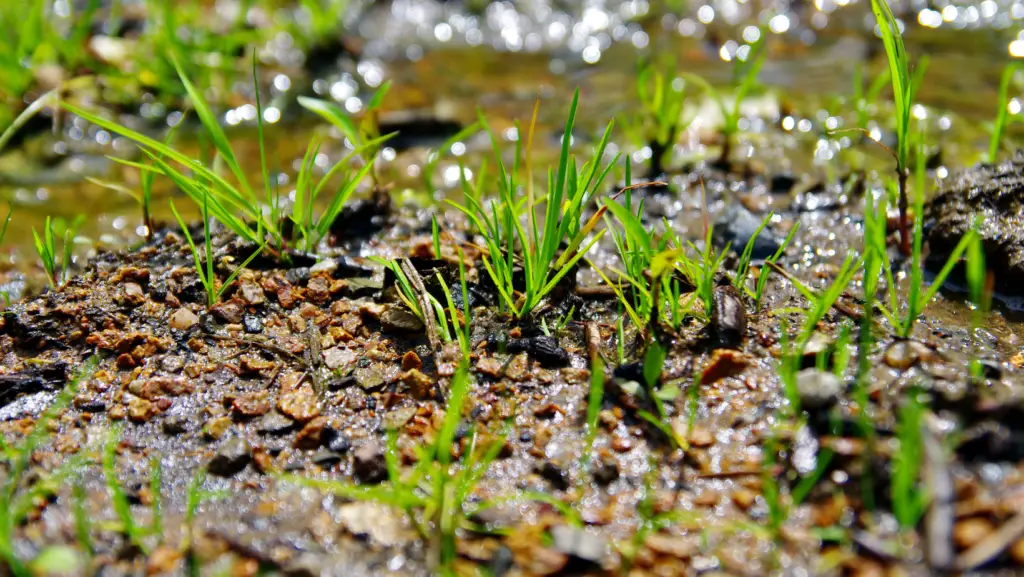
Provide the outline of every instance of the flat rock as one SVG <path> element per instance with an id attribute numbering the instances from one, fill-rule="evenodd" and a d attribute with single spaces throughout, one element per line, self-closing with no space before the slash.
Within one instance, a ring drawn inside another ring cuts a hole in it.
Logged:
<path id="1" fill-rule="evenodd" d="M 973 226 L 975 219 L 981 217 L 980 231 L 987 269 L 995 274 L 995 292 L 1008 296 L 1024 296 L 1024 152 L 1018 151 L 1013 159 L 997 164 L 983 164 L 959 173 L 942 181 L 938 193 L 925 209 L 924 219 L 930 253 L 925 265 L 934 270 L 940 269 L 962 238 Z"/>
<path id="2" fill-rule="evenodd" d="M 833 373 L 816 369 L 805 369 L 797 373 L 796 384 L 802 408 L 809 411 L 816 411 L 828 409 L 837 403 L 842 391 L 842 385 L 837 377 Z"/>
<path id="3" fill-rule="evenodd" d="M 240 437 L 232 435 L 225 440 L 219 447 L 209 466 L 210 473 L 224 477 L 230 477 L 242 471 L 252 459 L 252 451 L 250 445 Z"/>

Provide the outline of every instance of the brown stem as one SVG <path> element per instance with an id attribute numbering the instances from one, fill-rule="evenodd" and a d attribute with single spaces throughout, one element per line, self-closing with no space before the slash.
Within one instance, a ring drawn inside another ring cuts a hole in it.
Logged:
<path id="1" fill-rule="evenodd" d="M 905 168 L 897 168 L 899 195 L 899 214 L 900 248 L 902 253 L 906 256 L 911 255 L 911 247 L 909 226 L 909 222 L 907 217 L 908 207 L 907 182 L 908 178 L 908 170 Z"/>

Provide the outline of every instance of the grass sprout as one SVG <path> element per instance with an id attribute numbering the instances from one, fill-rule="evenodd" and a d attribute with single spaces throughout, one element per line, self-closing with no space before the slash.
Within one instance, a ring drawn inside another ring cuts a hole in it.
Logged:
<path id="1" fill-rule="evenodd" d="M 897 165 L 896 169 L 898 181 L 900 220 L 901 248 L 906 255 L 910 253 L 910 235 L 907 217 L 908 205 L 907 184 L 910 149 L 910 130 L 911 114 L 917 83 L 911 73 L 909 60 L 903 41 L 898 22 L 886 0 L 871 0 L 871 7 L 882 38 L 887 58 L 894 100 L 897 144 L 896 150 L 894 154 Z"/>
<path id="2" fill-rule="evenodd" d="M 735 87 L 731 102 L 707 80 L 697 74 L 685 72 L 679 74 L 685 81 L 697 85 L 718 107 L 723 119 L 721 131 L 723 143 L 719 159 L 720 163 L 728 162 L 731 154 L 734 139 L 739 132 L 739 121 L 741 117 L 741 105 L 756 85 L 758 74 L 767 56 L 764 47 L 766 32 L 761 30 L 757 40 L 751 44 L 747 58 L 743 60 L 738 58 L 734 60 L 733 79 Z"/>
<path id="3" fill-rule="evenodd" d="M 582 458 L 582 462 L 584 469 L 588 468 L 592 457 L 591 452 L 598 431 L 598 419 L 604 395 L 605 381 L 605 367 L 600 355 L 595 355 L 591 360 L 591 369 L 590 385 L 587 404 L 586 423 L 587 430 Z"/>
<path id="4" fill-rule="evenodd" d="M 449 199 L 450 204 L 466 214 L 484 237 L 486 251 L 482 256 L 483 263 L 500 296 L 501 308 L 520 318 L 527 316 L 573 268 L 605 232 L 600 230 L 589 241 L 585 241 L 601 218 L 597 215 L 583 223 L 584 211 L 598 192 L 615 161 L 602 168 L 602 160 L 611 134 L 612 124 L 608 126 L 590 158 L 578 170 L 575 156 L 569 153 L 579 97 L 578 89 L 574 95 L 565 125 L 557 168 L 549 168 L 543 220 L 538 220 L 531 176 L 527 176 L 527 194 L 525 199 L 519 199 L 517 175 L 522 154 L 521 141 L 517 141 L 515 159 L 511 171 L 504 163 L 496 137 L 481 115 L 480 122 L 490 137 L 498 172 L 499 199 L 487 206 L 476 197 L 467 196 L 463 205 Z M 517 245 L 521 248 L 520 259 L 526 286 L 519 287 L 513 282 Z M 527 173 L 532 175 L 530 153 L 536 117 L 535 109 L 527 149 Z M 524 211 L 528 213 L 525 228 L 520 217 Z M 567 246 L 559 256 L 559 249 L 564 241 Z"/>
<path id="5" fill-rule="evenodd" d="M 150 551 L 145 539 L 148 535 L 148 531 L 136 523 L 129 500 L 117 476 L 116 469 L 116 454 L 120 436 L 120 430 L 115 428 L 110 430 L 103 448 L 102 466 L 107 487 L 111 500 L 112 507 L 120 523 L 121 530 L 131 543 L 145 554 Z"/>
<path id="6" fill-rule="evenodd" d="M 79 227 L 84 220 L 84 216 L 78 216 L 69 226 L 61 219 L 55 221 L 47 215 L 42 236 L 33 228 L 34 245 L 46 274 L 51 288 L 61 287 L 68 279 L 68 271 L 72 261 L 73 240 Z M 61 250 L 58 255 L 55 227 L 63 228 Z M 5 233 L 7 224 L 3 226 Z"/>
<path id="7" fill-rule="evenodd" d="M 670 155 L 672 146 L 693 120 L 683 116 L 685 96 L 683 79 L 675 73 L 675 65 L 666 66 L 664 71 L 649 61 L 640 67 L 635 84 L 640 107 L 636 113 L 625 117 L 623 123 L 623 130 L 628 140 L 637 148 L 650 147 L 652 153 L 649 174 L 658 175 L 663 174 L 666 156 Z"/>
<path id="8" fill-rule="evenodd" d="M 899 421 L 897 427 L 897 438 L 899 442 L 899 450 L 893 453 L 892 465 L 891 495 L 893 513 L 902 530 L 912 530 L 917 527 L 928 505 L 928 496 L 920 482 L 922 464 L 924 460 L 922 430 L 926 409 L 921 397 L 921 391 L 913 387 L 904 398 L 904 404 L 899 412 Z"/>
<path id="9" fill-rule="evenodd" d="M 997 162 L 999 152 L 1003 144 L 1003 137 L 1009 121 L 1009 93 L 1010 85 L 1015 75 L 1021 68 L 1020 62 L 1013 62 L 1006 66 L 1002 73 L 998 97 L 996 118 L 994 122 L 990 139 L 988 154 L 988 162 L 993 163 Z"/>
<path id="10" fill-rule="evenodd" d="M 258 248 L 239 266 L 235 269 L 223 283 L 218 284 L 213 258 L 212 243 L 207 199 L 204 195 L 201 214 L 204 232 L 204 252 L 200 253 L 185 222 L 178 212 L 173 202 L 170 203 L 171 210 L 179 224 L 191 251 L 193 258 L 196 272 L 206 291 L 207 297 L 207 305 L 211 307 L 219 302 L 222 295 L 249 263 L 263 251 L 265 243 Z M 205 256 L 205 268 L 203 262 Z"/>
<path id="11" fill-rule="evenodd" d="M 350 160 L 369 150 L 376 150 L 389 136 L 366 140 L 328 169 L 316 185 L 312 178 L 312 163 L 304 161 L 297 182 L 302 184 L 295 190 L 296 204 L 291 219 L 299 233 L 289 239 L 283 218 L 279 218 L 281 199 L 267 182 L 263 200 L 257 196 L 233 150 L 227 136 L 209 105 L 178 64 L 178 59 L 171 57 L 179 78 L 205 131 L 205 136 L 213 146 L 219 163 L 226 166 L 234 182 L 221 175 L 215 166 L 200 162 L 166 144 L 71 104 L 62 101 L 61 106 L 91 123 L 134 141 L 153 164 L 153 168 L 126 161 L 119 162 L 145 170 L 154 170 L 166 176 L 198 205 L 206 205 L 210 215 L 240 237 L 258 246 L 276 246 L 280 255 L 289 244 L 297 244 L 296 237 L 301 237 L 307 250 L 324 236 L 354 190 L 373 167 L 375 155 L 338 189 L 319 218 L 313 218 L 312 207 L 328 183 L 348 166 Z M 261 161 L 265 182 L 268 174 L 260 120 Z M 262 119 L 262 110 L 257 110 L 257 117 Z"/>

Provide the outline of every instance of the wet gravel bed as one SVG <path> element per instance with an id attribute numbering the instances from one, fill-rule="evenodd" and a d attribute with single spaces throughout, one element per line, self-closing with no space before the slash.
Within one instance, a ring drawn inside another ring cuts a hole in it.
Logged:
<path id="1" fill-rule="evenodd" d="M 880 325 L 868 359 L 856 358 L 860 276 L 818 326 L 795 383 L 806 419 L 793 418 L 778 371 L 783 341 L 793 339 L 809 303 L 778 273 L 772 276 L 759 311 L 749 299 L 734 297 L 729 321 L 688 319 L 665 343 L 670 351 L 659 381 L 680 391 L 666 399 L 665 432 L 640 417 L 651 405 L 635 387 L 635 332 L 627 330 L 626 361 L 619 364 L 616 325 L 620 311 L 585 268 L 530 319 L 514 323 L 500 314 L 472 244 L 464 243 L 473 313 L 471 383 L 455 445 L 457 452 L 472 451 L 470 430 L 481 439 L 505 440 L 466 502 L 483 505 L 457 533 L 456 572 L 502 575 L 596 575 L 931 574 L 948 569 L 1014 574 L 1024 563 L 1023 389 L 1017 328 L 995 312 L 971 340 L 968 311 L 951 295 L 938 297 L 907 341 Z M 392 280 L 367 254 L 407 257 L 416 268 L 452 274 L 463 220 L 447 213 L 442 260 L 434 261 L 425 211 L 397 210 L 366 238 L 339 240 L 320 261 L 295 257 L 291 265 L 260 258 L 210 308 L 180 232 L 165 230 L 136 251 L 100 255 L 65 286 L 14 304 L 0 316 L 0 431 L 7 446 L 17 446 L 88 358 L 98 359 L 94 371 L 79 383 L 70 402 L 47 426 L 17 494 L 51 483 L 14 531 L 15 552 L 24 560 L 53 545 L 78 546 L 76 502 L 90 519 L 88 574 L 186 574 L 192 566 L 246 576 L 262 570 L 300 575 L 425 575 L 437 572 L 437 542 L 422 536 L 401 509 L 331 494 L 296 482 L 295 477 L 388 487 L 387 431 L 396 431 L 395 462 L 408 473 L 439 432 L 460 353 L 453 342 L 434 350 L 423 329 L 398 300 Z M 734 224 L 777 211 L 763 243 L 774 244 L 800 224 L 779 266 L 814 289 L 830 285 L 847 251 L 861 248 L 860 199 L 844 196 L 841 184 L 822 188 L 813 211 L 769 177 L 705 174 L 711 217 L 721 218 L 722 244 L 753 233 Z M 900 455 L 898 415 L 912 393 L 923 400 L 921 475 L 913 487 L 930 498 L 919 526 L 901 532 L 892 513 L 893 465 Z M 702 234 L 695 185 L 672 197 L 647 191 L 651 223 L 665 217 L 677 232 L 695 240 Z M 121 525 L 101 463 L 104 443 L 118 435 L 113 467 L 138 526 L 151 527 L 158 501 L 160 528 L 132 541 Z M 584 465 L 591 355 L 611 360 L 589 464 Z M 220 279 L 252 250 L 220 232 L 213 241 Z M 852 386 L 859 363 L 867 367 L 867 395 L 859 399 Z M 190 486 L 199 470 L 207 473 L 190 521 Z M 801 502 L 793 503 L 794 491 L 827 460 Z M 597 247 L 593 262 L 609 263 L 614 248 L 606 238 Z M 570 311 L 570 321 L 549 337 L 540 330 L 540 320 L 552 327 Z M 972 354 L 984 360 L 981 376 L 971 377 L 966 366 Z M 77 456 L 82 461 L 72 474 L 50 475 Z M 155 460 L 160 462 L 159 493 L 150 484 Z M 734 272 L 736 258 L 726 258 L 726 274 Z M 827 369 L 846 361 L 838 377 Z"/>

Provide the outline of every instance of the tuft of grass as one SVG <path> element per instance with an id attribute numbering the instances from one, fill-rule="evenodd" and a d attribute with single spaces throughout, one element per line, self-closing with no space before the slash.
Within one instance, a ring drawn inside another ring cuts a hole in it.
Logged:
<path id="1" fill-rule="evenodd" d="M 602 186 L 615 161 L 602 168 L 602 161 L 614 124 L 609 124 L 590 158 L 578 170 L 575 156 L 569 154 L 579 97 L 578 88 L 574 95 L 565 125 L 557 168 L 551 168 L 548 172 L 546 197 L 538 202 L 533 195 L 531 152 L 536 116 L 535 108 L 527 149 L 527 194 L 525 199 L 520 198 L 518 176 L 523 151 L 521 141 L 517 141 L 515 158 L 511 171 L 505 164 L 496 137 L 481 115 L 479 121 L 490 138 L 498 171 L 499 199 L 487 207 L 475 196 L 467 196 L 464 205 L 448 199 L 449 204 L 466 214 L 484 237 L 486 251 L 482 256 L 483 263 L 500 296 L 501 308 L 519 318 L 525 318 L 573 268 L 605 232 L 601 230 L 585 241 L 601 218 L 597 215 L 584 222 L 584 212 Z M 513 281 L 517 246 L 526 286 L 518 287 Z M 543 221 L 538 219 L 536 208 L 539 202 L 545 204 Z M 523 212 L 527 212 L 525 228 L 522 221 Z M 558 253 L 564 241 L 566 248 Z"/>
<path id="2" fill-rule="evenodd" d="M 700 87 L 709 98 L 717 105 L 723 118 L 721 132 L 723 143 L 718 161 L 723 164 L 729 161 L 735 137 L 739 134 L 740 106 L 757 84 L 757 76 L 767 56 L 764 45 L 767 34 L 762 28 L 757 41 L 750 45 L 750 50 L 745 60 L 735 59 L 733 66 L 733 82 L 735 86 L 731 102 L 717 89 L 703 77 L 693 73 L 680 73 L 683 79 Z"/>
<path id="3" fill-rule="evenodd" d="M 887 0 L 871 0 L 871 5 L 883 42 L 887 58 L 894 101 L 897 145 L 894 153 L 898 183 L 900 220 L 901 248 L 905 254 L 909 254 L 911 241 L 907 216 L 908 207 L 907 180 L 909 173 L 911 111 L 918 83 L 911 72 L 910 65 L 897 20 L 893 14 Z"/>
<path id="4" fill-rule="evenodd" d="M 262 252 L 266 242 L 255 251 L 239 266 L 229 276 L 224 282 L 219 285 L 214 266 L 207 198 L 204 194 L 202 208 L 202 216 L 204 232 L 204 238 L 205 268 L 203 264 L 203 258 L 192 237 L 187 225 L 178 212 L 173 202 L 170 203 L 171 210 L 179 224 L 191 250 L 197 275 L 205 288 L 207 295 L 207 305 L 211 307 L 217 303 L 226 290 L 249 263 Z"/>
<path id="5" fill-rule="evenodd" d="M 343 173 L 353 158 L 370 150 L 375 151 L 391 135 L 359 141 L 359 145 L 328 169 L 321 179 L 315 183 L 312 175 L 313 165 L 309 160 L 317 144 L 311 143 L 297 179 L 294 204 L 291 216 L 294 231 L 289 237 L 285 220 L 281 215 L 282 199 L 280 193 L 270 186 L 261 120 L 259 126 L 262 171 L 265 183 L 265 192 L 262 200 L 257 196 L 233 150 L 227 136 L 209 105 L 185 73 L 173 55 L 171 61 L 216 154 L 214 163 L 200 162 L 158 140 L 154 139 L 62 100 L 61 106 L 91 123 L 134 141 L 152 163 L 152 167 L 126 161 L 119 162 L 145 170 L 152 170 L 167 177 L 199 206 L 206 206 L 212 216 L 241 238 L 261 247 L 274 246 L 280 256 L 289 247 L 302 246 L 309 250 L 323 238 L 347 201 L 366 175 L 373 171 L 375 154 L 338 188 L 319 217 L 314 218 L 313 207 L 329 182 L 336 176 Z M 218 164 L 226 166 L 233 179 L 223 176 L 216 168 Z M 262 118 L 261 105 L 257 111 L 257 117 Z"/>
<path id="6" fill-rule="evenodd" d="M 683 112 L 685 100 L 684 81 L 675 71 L 674 63 L 664 66 L 665 71 L 648 61 L 640 66 L 635 83 L 637 95 L 640 106 L 636 113 L 624 116 L 623 128 L 626 138 L 637 148 L 649 147 L 652 154 L 650 163 L 649 174 L 655 176 L 663 173 L 666 160 L 671 154 L 672 147 L 680 135 L 687 129 L 693 118 L 684 118 Z"/>
<path id="7" fill-rule="evenodd" d="M 603 400 L 605 384 L 605 367 L 600 355 L 595 355 L 591 360 L 591 378 L 587 404 L 586 423 L 586 435 L 582 458 L 583 469 L 588 469 L 592 458 L 591 452 L 598 429 L 598 418 Z"/>
<path id="8" fill-rule="evenodd" d="M 79 227 L 84 220 L 83 216 L 79 215 L 69 226 L 61 219 L 55 222 L 49 215 L 46 219 L 42 236 L 33 228 L 34 245 L 46 274 L 51 288 L 57 288 L 64 285 L 68 278 L 68 272 L 72 259 L 73 240 Z M 61 250 L 59 258 L 55 230 L 55 226 L 63 228 Z M 6 231 L 6 222 L 3 230 Z"/>
<path id="9" fill-rule="evenodd" d="M 505 444 L 504 431 L 482 447 L 479 433 L 472 432 L 458 462 L 453 462 L 453 454 L 456 450 L 456 431 L 461 420 L 470 385 L 469 366 L 463 361 L 452 380 L 445 415 L 432 444 L 416 447 L 418 461 L 411 471 L 404 473 L 399 467 L 395 433 L 389 432 L 386 456 L 389 482 L 382 486 L 362 486 L 339 482 L 311 479 L 294 475 L 281 476 L 286 481 L 315 488 L 352 500 L 376 502 L 403 510 L 423 539 L 432 543 L 439 570 L 444 574 L 450 574 L 456 557 L 456 534 L 459 529 L 470 526 L 468 518 L 488 505 L 476 505 L 469 502 L 471 494 Z"/>
<path id="10" fill-rule="evenodd" d="M 988 162 L 995 163 L 998 159 L 998 155 L 1003 143 L 1003 136 L 1009 120 L 1009 111 L 1008 109 L 1010 85 L 1017 71 L 1021 69 L 1021 64 L 1018 62 L 1012 62 L 1006 66 L 1002 73 L 999 92 L 997 114 L 994 122 L 990 139 L 988 154 Z"/>
<path id="11" fill-rule="evenodd" d="M 38 476 L 26 476 L 36 448 L 51 434 L 50 425 L 72 401 L 82 383 L 90 378 L 95 370 L 97 362 L 95 356 L 85 362 L 79 371 L 56 397 L 50 405 L 36 420 L 31 431 L 15 445 L 0 444 L 2 451 L 0 458 L 6 473 L 0 489 L 0 559 L 15 577 L 29 577 L 33 574 L 25 560 L 18 557 L 14 543 L 15 531 L 36 506 L 38 500 L 54 495 L 63 484 L 69 483 L 89 456 L 83 451 L 69 458 L 57 470 Z"/>
<path id="12" fill-rule="evenodd" d="M 114 428 L 109 431 L 103 448 L 102 465 L 104 476 L 111 501 L 112 507 L 120 523 L 120 527 L 122 532 L 132 544 L 145 554 L 149 554 L 149 548 L 145 540 L 147 533 L 145 529 L 136 523 L 129 500 L 117 476 L 116 469 L 116 458 L 117 448 L 120 441 L 120 429 Z"/>
<path id="13" fill-rule="evenodd" d="M 919 389 L 913 388 L 904 397 L 904 403 L 899 413 L 899 421 L 897 427 L 898 450 L 894 452 L 891 467 L 891 489 L 892 511 L 902 530 L 909 531 L 917 527 L 928 506 L 928 495 L 920 480 L 923 461 L 923 446 L 922 429 L 926 409 L 921 397 L 922 393 Z"/>

